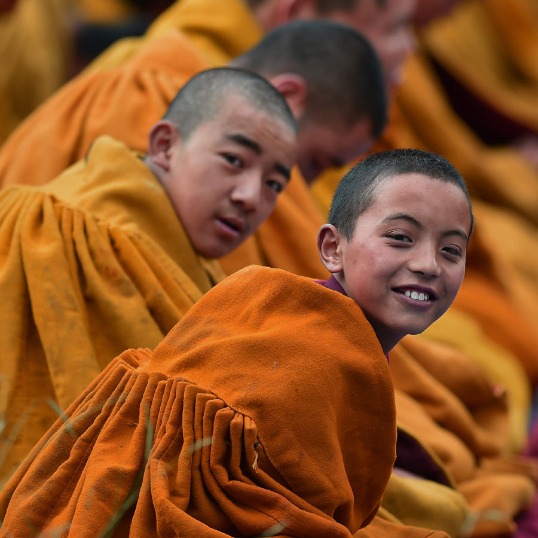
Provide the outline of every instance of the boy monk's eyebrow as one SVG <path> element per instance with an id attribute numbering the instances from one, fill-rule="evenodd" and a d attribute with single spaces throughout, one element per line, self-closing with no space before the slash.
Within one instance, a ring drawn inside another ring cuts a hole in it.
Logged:
<path id="1" fill-rule="evenodd" d="M 396 220 L 404 220 L 409 222 L 418 228 L 423 228 L 423 225 L 416 219 L 410 215 L 403 213 L 395 213 L 397 214 L 390 215 L 383 219 L 382 223 L 389 223 Z M 453 230 L 449 230 L 442 233 L 443 236 L 448 236 L 455 235 L 459 236 L 467 242 L 469 238 L 467 234 L 463 231 L 459 229 L 455 229 Z"/>
<path id="2" fill-rule="evenodd" d="M 263 151 L 262 147 L 254 140 L 244 135 L 237 133 L 233 133 L 231 134 L 226 134 L 225 138 L 240 145 L 244 146 L 254 151 L 257 155 L 261 155 Z M 276 163 L 275 166 L 276 171 L 285 177 L 289 181 L 291 174 L 291 170 L 287 167 L 280 163 Z"/>
<path id="3" fill-rule="evenodd" d="M 256 153 L 256 154 L 261 155 L 262 153 L 262 149 L 260 145 L 254 140 L 241 134 L 235 134 L 225 134 L 225 138 L 240 145 L 244 146 L 250 149 Z"/>

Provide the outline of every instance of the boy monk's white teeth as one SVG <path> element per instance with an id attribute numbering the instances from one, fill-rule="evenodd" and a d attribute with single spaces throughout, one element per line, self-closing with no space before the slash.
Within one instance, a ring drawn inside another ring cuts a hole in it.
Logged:
<path id="1" fill-rule="evenodd" d="M 415 300 L 424 301 L 428 301 L 430 298 L 429 294 L 420 292 L 412 291 L 407 290 L 406 292 L 405 290 L 405 296 Z"/>

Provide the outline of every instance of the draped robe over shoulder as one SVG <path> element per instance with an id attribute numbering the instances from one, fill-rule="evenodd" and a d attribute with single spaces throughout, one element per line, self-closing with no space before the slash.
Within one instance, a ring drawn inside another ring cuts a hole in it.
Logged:
<path id="1" fill-rule="evenodd" d="M 18 470 L 0 496 L 2 531 L 20 537 L 61 530 L 61 536 L 97 536 L 118 523 L 117 535 L 152 536 L 256 536 L 265 535 L 305 537 L 346 537 L 371 521 L 377 510 L 394 463 L 396 434 L 393 390 L 387 361 L 374 332 L 355 302 L 310 280 L 279 270 L 252 266 L 222 281 L 194 305 L 154 351 L 129 349 L 114 360 L 69 409 L 65 421 L 59 419 Z M 420 529 L 418 536 L 436 535 Z"/>
<path id="2" fill-rule="evenodd" d="M 0 478 L 5 479 L 62 411 L 67 408 L 112 358 L 131 346 L 155 347 L 192 304 L 222 278 L 223 274 L 217 262 L 202 259 L 195 252 L 165 192 L 142 159 L 117 142 L 105 137 L 95 142 L 87 158 L 69 169 L 55 181 L 40 189 L 16 186 L 0 192 L 0 347 L 2 354 L 0 365 L 0 416 L 5 425 L 0 434 Z"/>

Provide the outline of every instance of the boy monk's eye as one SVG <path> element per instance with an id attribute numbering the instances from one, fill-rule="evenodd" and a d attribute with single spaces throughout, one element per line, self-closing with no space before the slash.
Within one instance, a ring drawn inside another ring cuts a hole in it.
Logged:
<path id="1" fill-rule="evenodd" d="M 412 242 L 411 238 L 405 234 L 401 233 L 392 232 L 392 233 L 387 234 L 388 237 L 396 241 L 410 243 Z"/>
<path id="2" fill-rule="evenodd" d="M 268 187 L 278 194 L 282 192 L 283 191 L 285 186 L 282 182 L 275 179 L 268 179 L 266 183 Z"/>
<path id="3" fill-rule="evenodd" d="M 448 246 L 443 248 L 443 251 L 448 254 L 452 257 L 461 258 L 463 254 L 460 248 L 458 247 L 452 246 Z"/>
<path id="4" fill-rule="evenodd" d="M 224 153 L 222 156 L 228 163 L 235 167 L 240 168 L 242 167 L 243 163 L 241 159 L 236 155 L 228 153 Z"/>

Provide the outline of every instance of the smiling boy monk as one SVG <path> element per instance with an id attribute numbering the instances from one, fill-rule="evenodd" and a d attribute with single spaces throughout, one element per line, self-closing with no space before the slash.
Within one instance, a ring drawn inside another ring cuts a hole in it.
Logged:
<path id="1" fill-rule="evenodd" d="M 214 259 L 227 253 L 248 237 L 273 210 L 278 195 L 287 184 L 296 153 L 296 124 L 281 94 L 259 76 L 235 69 L 224 68 L 206 71 L 190 80 L 173 102 L 163 120 L 157 122 L 151 130 L 146 158 L 107 136 L 96 140 L 86 157 L 44 188 L 11 187 L 0 194 L 0 233 L 2 248 L 0 259 L 0 347 L 2 351 L 0 369 L 0 484 L 59 415 L 118 353 L 130 347 L 155 347 L 189 307 L 224 276 Z"/>
<path id="2" fill-rule="evenodd" d="M 357 537 L 446 536 L 434 531 L 397 525 L 374 518 L 393 467 L 396 438 L 394 396 L 386 355 L 403 336 L 423 331 L 449 308 L 463 280 L 467 243 L 473 227 L 472 211 L 464 181 L 446 160 L 418 150 L 400 150 L 374 155 L 356 166 L 344 178 L 335 196 L 329 222 L 320 229 L 318 244 L 323 263 L 333 275 L 328 281 L 316 281 L 276 269 L 250 266 L 223 281 L 196 303 L 155 350 L 128 350 L 113 361 L 68 410 L 66 419 L 57 421 L 18 470 L 0 497 L 0 515 L 5 533 L 21 537 L 59 531 L 64 536 L 201 536 L 205 537 L 240 536 L 347 537 L 358 531 Z"/>

